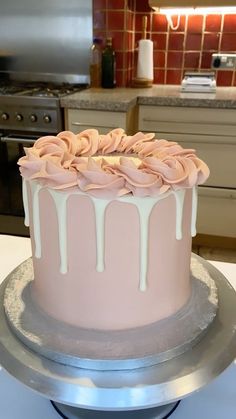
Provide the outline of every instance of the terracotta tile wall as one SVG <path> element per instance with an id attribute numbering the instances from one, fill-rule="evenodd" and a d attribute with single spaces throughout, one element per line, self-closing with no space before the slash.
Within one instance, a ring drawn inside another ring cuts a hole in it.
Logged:
<path id="1" fill-rule="evenodd" d="M 118 86 L 128 86 L 133 76 L 134 70 L 134 60 L 135 38 L 135 12 L 136 8 L 135 6 L 136 0 L 126 1 L 128 0 L 93 0 L 93 20 L 94 36 L 102 38 L 104 44 L 107 37 L 113 37 L 113 46 L 116 52 L 116 80 Z"/>
<path id="2" fill-rule="evenodd" d="M 138 41 L 141 37 L 142 23 L 142 17 L 145 13 L 148 17 L 147 36 L 154 42 L 154 84 L 180 84 L 185 71 L 205 71 L 211 69 L 211 55 L 215 52 L 236 52 L 236 15 L 199 15 L 181 16 L 180 23 L 176 30 L 171 29 L 165 16 L 154 12 L 149 8 L 147 0 L 93 0 L 94 35 L 101 37 L 104 41 L 108 35 L 112 37 L 117 59 L 117 69 L 116 73 L 118 86 L 129 86 L 135 75 Z M 217 70 L 216 74 L 218 86 L 236 86 L 236 72 Z M 172 20 L 177 23 L 177 15 Z"/>

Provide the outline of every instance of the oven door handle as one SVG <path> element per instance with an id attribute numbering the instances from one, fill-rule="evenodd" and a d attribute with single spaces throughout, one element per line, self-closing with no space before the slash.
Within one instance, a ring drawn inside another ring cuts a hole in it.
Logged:
<path id="1" fill-rule="evenodd" d="M 36 141 L 36 137 L 35 139 L 23 138 L 14 137 L 8 136 L 0 136 L 0 141 L 6 143 L 16 143 L 31 144 L 35 142 Z"/>

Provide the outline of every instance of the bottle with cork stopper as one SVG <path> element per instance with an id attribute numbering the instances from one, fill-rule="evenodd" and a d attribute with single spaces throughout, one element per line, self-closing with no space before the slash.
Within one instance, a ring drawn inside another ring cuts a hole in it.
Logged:
<path id="1" fill-rule="evenodd" d="M 101 40 L 98 38 L 94 38 L 90 53 L 90 87 L 101 87 Z"/>
<path id="2" fill-rule="evenodd" d="M 115 52 L 112 45 L 112 39 L 113 38 L 109 37 L 106 40 L 106 45 L 102 52 L 102 87 L 105 88 L 114 88 L 116 85 L 116 61 Z"/>

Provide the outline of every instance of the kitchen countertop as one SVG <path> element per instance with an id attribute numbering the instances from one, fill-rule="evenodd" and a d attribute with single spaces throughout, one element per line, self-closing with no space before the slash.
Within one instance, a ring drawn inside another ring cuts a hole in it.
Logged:
<path id="1" fill-rule="evenodd" d="M 67 95 L 61 98 L 60 103 L 62 107 L 70 108 L 83 109 L 87 109 L 100 110 L 122 112 L 126 112 L 131 108 L 136 105 L 137 101 L 138 94 L 137 89 L 116 88 L 114 89 L 105 89 L 91 88 L 69 95 Z"/>
<path id="2" fill-rule="evenodd" d="M 78 109 L 86 109 L 110 111 L 125 112 L 137 104 L 142 105 L 167 106 L 193 107 L 210 108 L 236 109 L 236 87 L 218 87 L 215 93 L 181 93 L 180 86 L 172 85 L 155 85 L 149 88 L 126 88 L 104 89 L 88 89 L 69 95 L 63 97 L 60 102 L 62 107 Z"/>
<path id="3" fill-rule="evenodd" d="M 236 406 L 236 389 L 235 385 L 236 369 L 236 361 L 234 361 L 225 371 L 208 385 L 182 400 L 175 412 L 171 415 L 171 419 L 197 419 L 201 418 L 205 419 L 209 418 L 220 419 L 226 418 L 231 419 L 235 418 Z M 5 419 L 40 419 L 44 418 L 51 419 L 59 419 L 59 415 L 55 412 L 48 399 L 33 391 L 12 377 L 0 366 L 0 393 L 1 417 Z M 28 238 L 0 235 L 0 282 L 20 263 L 31 255 L 30 241 Z M 221 271 L 236 289 L 236 264 L 220 262 L 210 262 Z"/>

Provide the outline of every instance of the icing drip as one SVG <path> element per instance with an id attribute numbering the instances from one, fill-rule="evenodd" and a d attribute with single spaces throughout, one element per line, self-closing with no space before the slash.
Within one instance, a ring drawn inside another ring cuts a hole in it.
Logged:
<path id="1" fill-rule="evenodd" d="M 158 201 L 163 198 L 148 198 L 150 197 L 140 198 L 132 197 L 131 199 L 127 198 L 120 198 L 119 201 L 130 203 L 136 206 L 138 210 L 139 215 L 140 233 L 140 279 L 139 288 L 141 291 L 145 291 L 147 287 L 147 278 L 148 256 L 148 248 L 149 226 L 149 218 L 153 208 Z"/>
<path id="2" fill-rule="evenodd" d="M 105 212 L 108 205 L 111 201 L 112 200 L 103 199 L 99 199 L 92 197 L 91 198 L 93 202 L 95 211 L 96 233 L 96 241 L 97 257 L 97 261 L 96 268 L 97 272 L 103 272 L 105 268 L 104 256 L 105 248 L 105 242 L 104 238 L 105 234 Z"/>
<path id="3" fill-rule="evenodd" d="M 35 240 L 35 257 L 37 258 L 41 258 L 41 241 L 40 224 L 39 203 L 39 193 L 42 188 L 41 185 L 40 185 L 35 182 L 30 182 L 32 197 L 33 218 L 34 242 Z"/>
<path id="4" fill-rule="evenodd" d="M 140 198 L 132 196 L 126 196 L 115 199 L 124 203 L 128 203 L 136 206 L 139 215 L 140 235 L 140 272 L 139 287 L 141 291 L 145 291 L 147 287 L 148 253 L 149 223 L 149 219 L 153 208 L 157 202 L 168 197 L 170 194 L 174 194 L 176 202 L 176 240 L 182 240 L 182 229 L 183 209 L 185 197 L 185 190 L 179 190 L 166 193 L 158 197 L 152 198 L 150 197 Z M 60 258 L 61 259 L 60 268 L 60 273 L 64 274 L 68 271 L 67 250 L 67 200 L 72 193 L 76 195 L 88 195 L 80 191 L 71 192 L 65 192 L 48 189 L 54 201 L 56 209 L 58 221 Z M 104 258 L 105 248 L 105 216 L 106 208 L 112 200 L 95 198 L 90 196 L 94 206 L 96 226 L 96 241 L 97 257 L 96 268 L 97 272 L 103 272 L 105 268 Z M 30 181 L 33 204 L 33 222 L 35 245 L 35 257 L 40 258 L 41 254 L 40 215 L 39 217 L 39 193 L 42 188 L 37 182 Z M 194 235 L 196 231 L 195 225 L 196 221 L 197 205 L 197 189 L 193 187 L 192 198 L 192 206 L 191 233 Z M 23 182 L 23 194 L 26 219 L 28 221 L 28 209 L 27 188 Z"/>
<path id="5" fill-rule="evenodd" d="M 157 201 L 157 199 L 147 198 L 143 200 L 142 199 L 136 200 L 135 204 L 133 204 L 137 206 L 139 212 L 140 232 L 140 282 L 139 287 L 141 291 L 145 291 L 147 287 L 147 278 L 148 256 L 148 248 L 149 226 L 149 218 L 152 210 Z M 144 200 L 144 205 L 140 202 Z"/>
<path id="6" fill-rule="evenodd" d="M 23 177 L 22 179 L 22 191 L 23 203 L 25 215 L 24 223 L 28 228 L 29 224 L 29 210 L 28 201 L 27 186 L 26 181 Z"/>
<path id="7" fill-rule="evenodd" d="M 51 189 L 49 191 L 54 201 L 56 208 L 57 216 L 58 220 L 59 240 L 60 257 L 61 261 L 60 266 L 60 272 L 63 274 L 67 273 L 68 269 L 67 258 L 67 221 L 66 223 L 67 217 L 67 200 L 69 196 L 67 193 L 62 193 Z"/>
<path id="8" fill-rule="evenodd" d="M 177 240 L 181 240 L 182 238 L 182 226 L 183 210 L 185 195 L 185 190 L 178 190 L 180 191 L 175 191 L 173 192 L 176 200 L 176 238 Z"/>
<path id="9" fill-rule="evenodd" d="M 197 192 L 197 186 L 194 186 L 192 190 L 192 208 L 191 225 L 191 233 L 192 237 L 196 236 L 196 228 L 197 210 L 198 197 Z"/>

